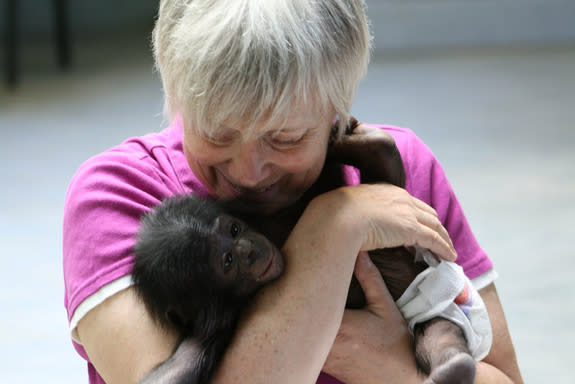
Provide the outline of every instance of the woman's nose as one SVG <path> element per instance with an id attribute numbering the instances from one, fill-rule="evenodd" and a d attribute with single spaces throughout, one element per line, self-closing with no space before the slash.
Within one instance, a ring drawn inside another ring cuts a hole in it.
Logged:
<path id="1" fill-rule="evenodd" d="M 228 172 L 233 181 L 240 183 L 240 186 L 248 188 L 252 188 L 265 187 L 261 184 L 269 175 L 269 167 L 264 150 L 258 142 L 250 142 L 248 143 L 242 143 L 235 156 L 231 159 Z"/>

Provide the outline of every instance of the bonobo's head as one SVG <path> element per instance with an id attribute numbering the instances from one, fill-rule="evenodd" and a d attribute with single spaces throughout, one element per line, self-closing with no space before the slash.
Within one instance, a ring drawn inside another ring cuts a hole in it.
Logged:
<path id="1" fill-rule="evenodd" d="M 135 260 L 133 274 L 136 289 L 155 318 L 164 324 L 171 322 L 185 328 L 209 319 L 225 316 L 230 309 L 241 305 L 264 284 L 278 277 L 283 271 L 284 264 L 282 254 L 267 238 L 252 229 L 244 222 L 225 212 L 218 204 L 191 195 L 169 198 L 143 217 L 135 249 Z"/>
<path id="2" fill-rule="evenodd" d="M 232 295 L 239 297 L 249 296 L 261 285 L 278 277 L 283 270 L 283 259 L 278 249 L 265 237 L 251 228 L 246 223 L 235 217 L 221 212 L 211 221 L 208 239 L 210 253 L 208 262 L 214 274 L 213 278 L 218 281 L 217 285 L 223 290 Z"/>

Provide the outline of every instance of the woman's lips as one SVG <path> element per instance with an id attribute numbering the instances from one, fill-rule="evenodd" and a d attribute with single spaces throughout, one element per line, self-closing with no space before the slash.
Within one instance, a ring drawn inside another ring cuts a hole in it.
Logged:
<path id="1" fill-rule="evenodd" d="M 260 201 L 265 201 L 270 199 L 276 193 L 278 186 L 277 182 L 267 185 L 263 187 L 253 188 L 247 188 L 236 184 L 232 182 L 220 172 L 218 172 L 225 187 L 227 193 L 231 195 L 232 198 L 238 198 L 247 200 Z"/>
<path id="2" fill-rule="evenodd" d="M 267 191 L 274 186 L 272 184 L 266 187 L 260 188 L 255 189 L 242 187 L 231 183 L 230 184 L 234 190 L 241 194 L 258 194 L 263 193 Z"/>

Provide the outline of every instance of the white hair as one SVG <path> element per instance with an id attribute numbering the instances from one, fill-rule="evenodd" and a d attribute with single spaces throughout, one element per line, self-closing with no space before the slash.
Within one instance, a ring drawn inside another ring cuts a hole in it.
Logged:
<path id="1" fill-rule="evenodd" d="M 153 43 L 156 65 L 161 75 L 165 94 L 166 113 L 170 119 L 180 114 L 186 127 L 216 125 L 234 118 L 252 124 L 261 119 L 268 121 L 286 117 L 294 102 L 312 105 L 323 111 L 330 107 L 334 107 L 342 127 L 346 125 L 357 85 L 365 73 L 369 59 L 371 39 L 363 0 L 161 0 L 158 19 L 153 34 Z"/>

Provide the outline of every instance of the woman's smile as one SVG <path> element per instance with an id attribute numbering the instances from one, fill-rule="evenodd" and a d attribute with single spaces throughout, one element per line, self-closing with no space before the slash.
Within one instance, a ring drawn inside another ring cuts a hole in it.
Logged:
<path id="1" fill-rule="evenodd" d="M 261 183 L 260 186 L 252 187 L 247 187 L 233 181 L 220 170 L 216 168 L 215 170 L 218 178 L 221 180 L 221 183 L 229 194 L 233 198 L 237 198 L 246 200 L 263 201 L 273 200 L 278 191 L 279 185 L 279 180 L 271 183 Z"/>

